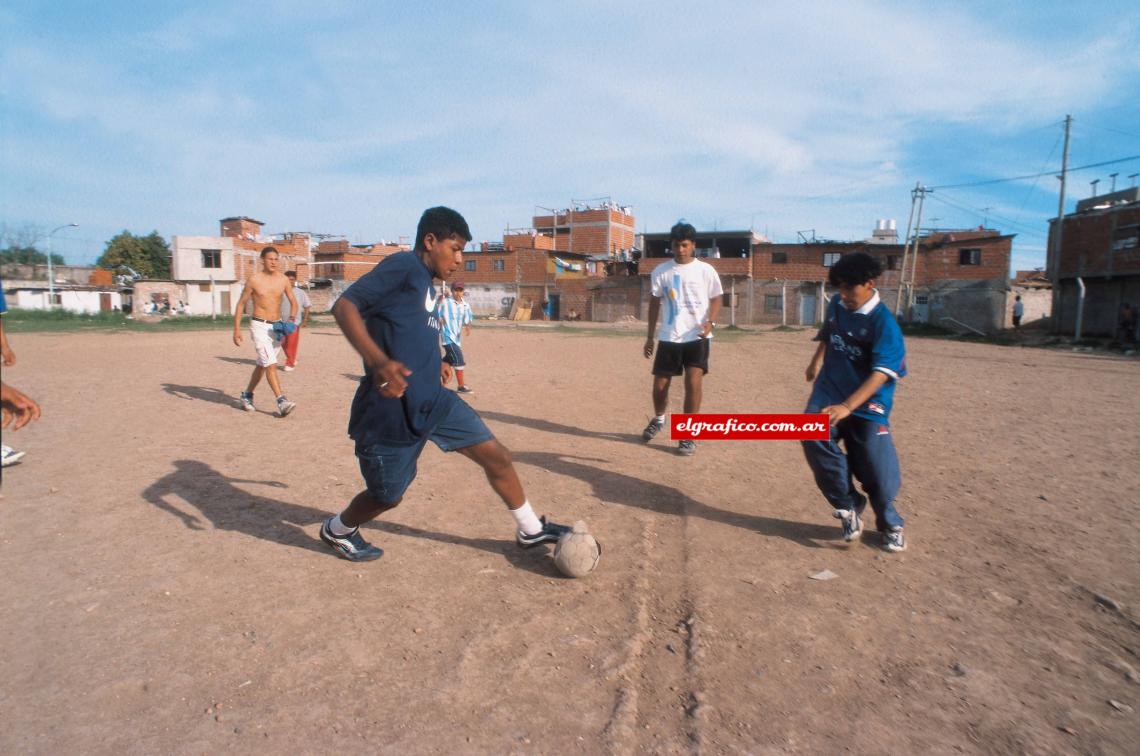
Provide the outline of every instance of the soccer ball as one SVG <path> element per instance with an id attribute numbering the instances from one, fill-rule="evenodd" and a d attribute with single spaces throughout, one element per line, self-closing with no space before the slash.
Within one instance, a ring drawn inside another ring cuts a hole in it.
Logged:
<path id="1" fill-rule="evenodd" d="M 553 558 L 556 566 L 565 575 L 572 578 L 584 577 L 595 569 L 600 559 L 601 546 L 589 532 L 584 522 L 578 521 L 571 530 L 560 537 L 554 549 Z"/>

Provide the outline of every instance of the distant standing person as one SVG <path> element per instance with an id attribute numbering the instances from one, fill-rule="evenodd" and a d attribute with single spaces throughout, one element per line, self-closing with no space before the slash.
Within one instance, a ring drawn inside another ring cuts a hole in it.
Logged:
<path id="1" fill-rule="evenodd" d="M 1013 306 L 1013 325 L 1015 330 L 1020 330 L 1021 321 L 1024 314 L 1024 305 L 1021 300 L 1021 296 L 1017 295 L 1015 298 L 1015 302 Z"/>
<path id="2" fill-rule="evenodd" d="M 1118 326 L 1120 340 L 1124 343 L 1132 343 L 1136 341 L 1137 316 L 1137 308 L 1129 303 L 1123 303 L 1120 309 L 1120 316 Z"/>
<path id="3" fill-rule="evenodd" d="M 473 313 L 471 307 L 465 300 L 465 288 L 463 282 L 456 282 L 452 288 L 452 296 L 441 301 L 438 308 L 438 315 L 441 321 L 441 336 L 444 352 L 443 361 L 453 367 L 456 378 L 458 393 L 472 393 L 473 389 L 466 385 L 464 377 L 465 361 L 461 346 L 462 337 L 470 334 L 470 324 L 473 320 Z"/>
<path id="4" fill-rule="evenodd" d="M 273 334 L 273 324 L 280 314 L 283 297 L 287 299 L 292 311 L 296 311 L 297 303 L 288 278 L 278 271 L 279 255 L 275 247 L 269 246 L 260 251 L 261 269 L 247 281 L 234 313 L 233 343 L 239 347 L 242 342 L 240 329 L 246 303 L 252 298 L 253 312 L 249 328 L 255 351 L 256 363 L 247 388 L 240 396 L 240 408 L 250 412 L 254 412 L 253 393 L 264 374 L 276 397 L 278 416 L 285 417 L 297 406 L 287 399 L 281 390 L 276 370 L 277 366 L 276 344 Z"/>
<path id="5" fill-rule="evenodd" d="M 301 329 L 308 325 L 311 301 L 306 291 L 296 284 L 296 271 L 285 271 L 284 275 L 288 278 L 292 286 L 292 290 L 296 303 L 296 308 L 289 310 L 288 300 L 283 298 L 281 308 L 281 321 L 291 320 L 296 326 L 295 330 L 284 337 L 283 346 L 286 357 L 286 363 L 283 370 L 287 372 L 293 371 L 296 367 L 300 333 Z"/>
<path id="6" fill-rule="evenodd" d="M 655 335 L 657 340 L 657 354 L 653 366 L 652 398 L 655 415 L 643 432 L 643 439 L 648 443 L 664 428 L 670 385 L 673 377 L 684 375 L 684 413 L 699 413 L 701 408 L 703 377 L 708 371 L 712 333 L 719 315 L 723 290 L 719 275 L 710 264 L 694 259 L 696 230 L 691 224 L 679 222 L 672 227 L 670 235 L 674 260 L 656 267 L 651 276 L 648 333 L 643 352 L 646 359 L 653 356 Z M 696 442 L 682 439 L 677 452 L 687 456 L 696 453 Z"/>
<path id="7" fill-rule="evenodd" d="M 16 357 L 9 344 L 4 327 L 4 320 L 3 316 L 7 311 L 6 300 L 4 296 L 2 286 L 0 286 L 0 359 L 5 368 L 16 365 Z M 26 452 L 16 450 L 3 443 L 0 447 L 0 466 L 8 466 L 17 462 L 25 456 Z"/>

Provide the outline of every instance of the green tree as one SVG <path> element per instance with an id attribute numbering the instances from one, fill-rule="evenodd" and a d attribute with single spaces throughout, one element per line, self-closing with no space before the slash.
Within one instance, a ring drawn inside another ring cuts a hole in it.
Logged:
<path id="1" fill-rule="evenodd" d="M 96 264 L 102 268 L 115 270 L 124 265 L 128 266 L 144 277 L 162 279 L 169 278 L 170 272 L 171 251 L 165 240 L 155 230 L 146 236 L 136 236 L 125 230 L 108 241 L 104 252 Z"/>
<path id="2" fill-rule="evenodd" d="M 48 256 L 33 246 L 11 246 L 0 250 L 0 264 L 33 264 L 46 265 Z M 52 262 L 56 265 L 65 265 L 64 257 L 56 253 L 52 253 Z"/>

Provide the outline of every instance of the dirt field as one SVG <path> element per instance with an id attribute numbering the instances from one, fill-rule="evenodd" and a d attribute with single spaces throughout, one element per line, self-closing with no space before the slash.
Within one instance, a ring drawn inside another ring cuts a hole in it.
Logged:
<path id="1" fill-rule="evenodd" d="M 913 339 L 893 423 L 905 478 L 898 508 L 908 520 L 909 551 L 889 556 L 869 531 L 863 543 L 845 546 L 795 442 L 704 442 L 695 458 L 679 458 L 666 440 L 645 446 L 638 436 L 650 414 L 648 369 L 638 332 L 557 333 L 548 330 L 480 327 L 466 343 L 474 405 L 513 454 L 535 508 L 565 522 L 585 518 L 606 548 L 598 572 L 579 582 L 559 577 L 544 549 L 521 553 L 512 543 L 513 522 L 469 460 L 428 447 L 406 502 L 365 534 L 387 550 L 381 561 L 358 566 L 334 557 L 316 538 L 320 520 L 358 491 L 359 472 L 344 428 L 360 364 L 334 329 L 304 332 L 298 372 L 282 376 L 297 413 L 278 420 L 263 385 L 256 415 L 239 412 L 232 401 L 250 373 L 252 349 L 233 347 L 226 331 L 158 334 L 13 334 L 19 364 L 3 375 L 43 403 L 44 419 L 4 440 L 29 454 L 5 472 L 0 507 L 0 641 L 0 753 L 386 752 L 391 753 L 1133 753 L 1140 738 L 1140 390 L 1140 359 Z M 782 412 L 802 409 L 811 333 L 762 333 L 718 341 L 706 387 L 705 411 Z M 839 575 L 826 583 L 807 578 L 823 568 Z"/>

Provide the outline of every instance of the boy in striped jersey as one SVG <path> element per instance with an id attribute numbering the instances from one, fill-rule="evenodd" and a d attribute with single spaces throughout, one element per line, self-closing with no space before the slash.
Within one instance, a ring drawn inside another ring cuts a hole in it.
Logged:
<path id="1" fill-rule="evenodd" d="M 441 336 L 444 352 L 443 361 L 453 367 L 458 386 L 457 392 L 463 394 L 472 393 L 473 389 L 466 385 L 464 377 L 465 364 L 461 346 L 461 337 L 469 335 L 473 314 L 471 307 L 464 299 L 465 289 L 463 281 L 458 281 L 452 287 L 452 297 L 443 299 L 438 306 L 437 315 L 441 322 Z"/>

